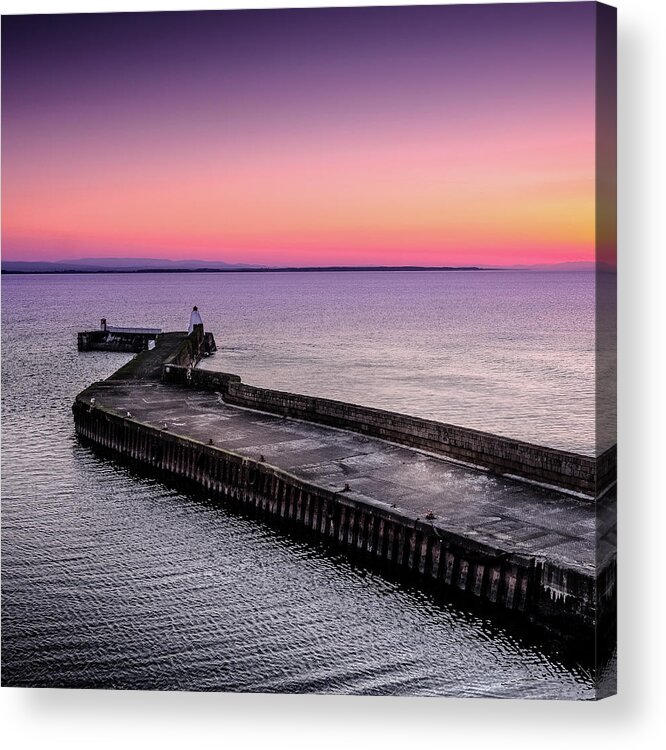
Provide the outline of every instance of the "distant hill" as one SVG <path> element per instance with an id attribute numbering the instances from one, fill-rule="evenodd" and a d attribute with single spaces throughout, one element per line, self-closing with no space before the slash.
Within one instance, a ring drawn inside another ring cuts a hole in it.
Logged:
<path id="1" fill-rule="evenodd" d="M 114 272 L 164 271 L 207 269 L 220 270 L 247 269 L 260 267 L 246 264 L 232 264 L 221 261 L 182 259 L 184 260 L 172 260 L 153 258 L 98 258 L 83 258 L 50 262 L 42 261 L 1 261 L 2 272 L 18 273 Z"/>
<path id="2" fill-rule="evenodd" d="M 3 273 L 18 274 L 43 273 L 51 274 L 64 273 L 107 273 L 186 272 L 199 271 L 222 272 L 251 272 L 376 271 L 535 271 L 541 272 L 616 271 L 613 267 L 607 264 L 587 261 L 494 267 L 467 266 L 463 267 L 439 266 L 343 266 L 271 267 L 247 264 L 233 264 L 221 261 L 203 260 L 172 260 L 153 258 L 84 258 L 51 262 L 41 261 L 2 261 L 1 267 Z"/>
<path id="3" fill-rule="evenodd" d="M 223 262 L 190 260 L 176 261 L 153 259 L 102 258 L 86 258 L 69 261 L 45 262 L 19 261 L 2 261 L 2 274 L 48 274 L 71 273 L 158 273 L 181 272 L 245 272 L 256 273 L 289 272 L 293 273 L 316 272 L 402 271 L 484 271 L 484 268 L 473 266 L 458 267 L 438 266 L 345 266 L 270 267 L 241 264 L 231 264 Z"/>

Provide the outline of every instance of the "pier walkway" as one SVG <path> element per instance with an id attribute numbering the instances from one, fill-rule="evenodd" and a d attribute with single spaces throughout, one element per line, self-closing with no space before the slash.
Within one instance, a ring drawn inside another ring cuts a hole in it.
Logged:
<path id="1" fill-rule="evenodd" d="M 155 382 L 125 382 L 115 379 L 96 384 L 86 391 L 85 397 L 121 415 L 131 414 L 132 419 L 161 430 L 218 447 L 275 466 L 309 483 L 340 493 L 348 484 L 348 498 L 382 504 L 421 521 L 432 512 L 432 525 L 505 551 L 546 558 L 572 570 L 594 574 L 598 552 L 603 558 L 614 549 L 602 536 L 598 551 L 595 539 L 598 509 L 601 524 L 613 525 L 615 496 L 612 492 L 599 507 L 560 493 L 479 471 L 419 451 L 342 430 L 258 412 L 225 404 L 219 394 Z"/>
<path id="2" fill-rule="evenodd" d="M 614 623 L 616 498 L 614 483 L 614 450 L 594 459 L 471 430 L 350 404 L 244 385 L 237 375 L 194 368 L 202 356 L 215 350 L 214 338 L 199 325 L 191 334 L 167 333 L 105 381 L 94 383 L 77 396 L 73 409 L 77 433 L 82 438 L 166 476 L 182 479 L 216 497 L 328 540 L 392 570 L 401 570 L 428 580 L 438 588 L 466 594 L 491 605 L 515 611 L 558 632 L 586 638 L 599 648 L 599 622 Z"/>

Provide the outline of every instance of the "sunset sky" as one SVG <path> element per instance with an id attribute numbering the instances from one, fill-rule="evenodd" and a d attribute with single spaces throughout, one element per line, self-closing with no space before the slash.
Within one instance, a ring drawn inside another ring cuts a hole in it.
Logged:
<path id="1" fill-rule="evenodd" d="M 31 16 L 3 18 L 2 83 L 2 235 L 4 260 L 50 260 L 96 256 L 191 258 L 275 265 L 389 264 L 492 265 L 593 260 L 595 233 L 595 3 L 308 10 Z"/>

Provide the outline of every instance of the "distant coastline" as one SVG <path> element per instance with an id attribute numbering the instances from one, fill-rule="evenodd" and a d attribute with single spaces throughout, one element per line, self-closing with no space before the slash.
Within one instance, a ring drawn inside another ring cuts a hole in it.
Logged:
<path id="1" fill-rule="evenodd" d="M 446 272 L 465 271 L 512 270 L 508 268 L 487 268 L 474 266 L 458 267 L 432 266 L 331 266 L 321 267 L 314 266 L 310 267 L 243 267 L 221 268 L 208 267 L 192 268 L 114 268 L 92 269 L 81 268 L 61 269 L 20 269 L 2 268 L 2 274 L 17 275 L 32 275 L 106 274 L 190 273 L 292 273 L 315 272 L 363 272 L 438 271 Z"/>
<path id="2" fill-rule="evenodd" d="M 117 274 L 180 273 L 308 273 L 355 272 L 484 272 L 484 271 L 569 273 L 574 272 L 615 272 L 615 267 L 601 261 L 597 263 L 587 261 L 517 266 L 463 266 L 375 265 L 353 266 L 343 265 L 321 266 L 279 266 L 275 267 L 244 265 L 233 265 L 219 262 L 208 265 L 204 262 L 194 261 L 183 261 L 182 265 L 176 261 L 161 261 L 154 259 L 149 259 L 144 263 L 140 260 L 135 264 L 129 259 L 102 259 L 96 264 L 91 258 L 71 261 L 44 262 L 34 261 L 3 261 L 1 274 L 21 275 Z"/>

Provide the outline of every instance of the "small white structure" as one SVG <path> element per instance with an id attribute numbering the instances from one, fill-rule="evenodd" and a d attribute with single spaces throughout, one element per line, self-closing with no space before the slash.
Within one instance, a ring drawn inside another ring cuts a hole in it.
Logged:
<path id="1" fill-rule="evenodd" d="M 195 325 L 203 325 L 203 322 L 197 306 L 194 306 L 190 316 L 190 320 L 188 330 L 188 334 L 192 333 Z"/>

